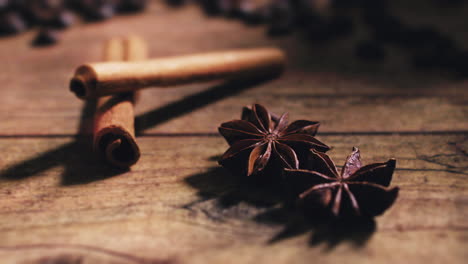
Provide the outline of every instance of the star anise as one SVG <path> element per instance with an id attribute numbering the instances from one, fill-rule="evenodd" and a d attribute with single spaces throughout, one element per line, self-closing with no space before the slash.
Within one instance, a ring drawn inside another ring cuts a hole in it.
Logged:
<path id="1" fill-rule="evenodd" d="M 243 108 L 242 120 L 235 120 L 221 124 L 219 131 L 224 137 L 231 147 L 224 153 L 219 162 L 223 166 L 230 160 L 241 157 L 238 161 L 242 167 L 247 165 L 247 176 L 263 171 L 274 157 L 275 160 L 282 168 L 298 169 L 301 156 L 306 157 L 307 150 L 312 148 L 321 151 L 327 151 L 329 147 L 314 137 L 319 127 L 319 122 L 303 120 L 297 120 L 288 125 L 288 114 L 286 113 L 278 117 L 268 112 L 266 108 L 258 104 L 254 104 L 251 108 Z"/>
<path id="2" fill-rule="evenodd" d="M 300 192 L 299 199 L 303 205 L 319 209 L 324 209 L 329 210 L 336 216 L 368 216 L 373 217 L 381 214 L 392 205 L 398 195 L 399 187 L 389 188 L 396 162 L 393 158 L 384 163 L 377 163 L 361 166 L 360 153 L 357 148 L 353 148 L 353 152 L 347 159 L 339 175 L 335 165 L 328 155 L 312 150 L 310 154 L 307 166 L 314 170 L 285 169 L 285 173 L 289 180 L 301 185 L 296 191 Z"/>

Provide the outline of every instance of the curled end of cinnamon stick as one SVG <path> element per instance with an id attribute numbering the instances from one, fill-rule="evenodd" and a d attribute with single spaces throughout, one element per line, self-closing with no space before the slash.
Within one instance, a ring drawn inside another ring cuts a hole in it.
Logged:
<path id="1" fill-rule="evenodd" d="M 97 152 L 108 162 L 113 165 L 117 167 L 124 168 L 128 168 L 133 165 L 139 160 L 140 156 L 140 150 L 133 137 L 124 130 L 117 127 L 112 127 L 101 130 L 96 137 L 94 146 L 97 148 Z"/>
<path id="2" fill-rule="evenodd" d="M 78 77 L 75 77 L 71 79 L 70 84 L 70 91 L 72 91 L 76 96 L 80 98 L 84 98 L 86 95 L 86 86 L 82 79 Z"/>
<path id="3" fill-rule="evenodd" d="M 71 92 L 73 92 L 77 97 L 81 99 L 85 99 L 93 97 L 96 89 L 96 75 L 91 66 L 86 65 L 82 65 L 76 70 L 75 74 L 70 81 L 69 87 Z"/>

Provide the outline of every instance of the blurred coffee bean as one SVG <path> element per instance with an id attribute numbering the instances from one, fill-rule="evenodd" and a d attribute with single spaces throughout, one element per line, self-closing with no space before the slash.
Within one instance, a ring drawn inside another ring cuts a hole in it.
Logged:
<path id="1" fill-rule="evenodd" d="M 330 21 L 328 26 L 330 30 L 336 37 L 343 36 L 347 36 L 351 34 L 353 30 L 353 21 L 349 17 L 341 16 L 335 16 Z"/>
<path id="2" fill-rule="evenodd" d="M 332 7 L 335 8 L 339 9 L 344 8 L 350 8 L 359 7 L 361 1 L 359 0 L 333 0 L 332 3 Z M 375 0 L 377 1 L 379 0 Z"/>
<path id="3" fill-rule="evenodd" d="M 257 6 L 254 0 L 245 0 L 241 2 L 239 8 L 240 15 L 244 22 L 248 25 L 256 25 L 260 24 L 265 23 L 270 20 L 271 15 L 270 8 L 267 6 Z"/>
<path id="4" fill-rule="evenodd" d="M 49 21 L 45 24 L 48 26 L 59 29 L 62 29 L 70 27 L 75 21 L 75 17 L 71 12 L 67 10 L 64 10 L 60 12 L 54 17 Z"/>
<path id="5" fill-rule="evenodd" d="M 39 31 L 37 35 L 32 42 L 32 45 L 35 46 L 47 46 L 52 45 L 56 43 L 58 39 L 58 33 L 52 29 L 44 28 Z"/>
<path id="6" fill-rule="evenodd" d="M 10 0 L 0 0 L 0 12 L 7 11 L 5 10 L 9 7 L 10 3 Z"/>
<path id="7" fill-rule="evenodd" d="M 325 18 L 318 16 L 312 18 L 305 28 L 308 39 L 315 42 L 327 42 L 337 37 L 337 35 L 333 28 L 328 18 Z"/>
<path id="8" fill-rule="evenodd" d="M 454 51 L 449 55 L 445 57 L 445 65 L 447 69 L 453 73 L 458 77 L 464 78 L 468 78 L 468 51 Z"/>
<path id="9" fill-rule="evenodd" d="M 198 0 L 201 7 L 205 14 L 211 16 L 220 14 L 221 10 L 220 8 L 220 4 L 218 0 Z"/>
<path id="10" fill-rule="evenodd" d="M 418 48 L 418 49 L 422 46 L 426 45 L 430 45 L 438 41 L 442 38 L 440 34 L 433 28 L 431 27 L 425 26 L 426 27 L 414 28 L 407 27 L 407 28 L 405 32 L 404 40 L 400 43 L 404 46 L 410 48 Z"/>
<path id="11" fill-rule="evenodd" d="M 296 25 L 300 26 L 301 27 L 305 26 L 305 27 L 312 23 L 315 18 L 319 16 L 312 4 L 312 1 L 308 0 L 296 0 L 298 1 L 293 1 L 292 4 L 295 14 Z"/>
<path id="12" fill-rule="evenodd" d="M 373 11 L 371 10 L 379 12 L 386 11 L 388 8 L 388 4 L 387 0 L 360 0 L 361 4 L 363 8 L 368 10 L 371 11 Z"/>
<path id="13" fill-rule="evenodd" d="M 93 22 L 94 21 L 99 21 L 108 19 L 114 16 L 116 6 L 115 1 L 109 0 L 81 0 L 79 3 L 79 7 L 80 13 L 84 16 L 86 20 Z"/>
<path id="14" fill-rule="evenodd" d="M 380 0 L 363 0 L 362 6 L 363 18 L 364 22 L 369 26 L 373 28 L 380 26 L 383 24 L 387 24 L 389 19 L 395 18 L 388 12 L 390 12 L 387 6 L 387 2 Z"/>
<path id="15" fill-rule="evenodd" d="M 438 3 L 437 4 L 443 7 L 459 7 L 467 2 L 466 0 L 436 0 L 434 1 Z"/>
<path id="16" fill-rule="evenodd" d="M 117 7 L 118 12 L 124 13 L 128 13 L 139 12 L 145 9 L 147 5 L 148 0 L 119 0 Z M 184 0 L 167 0 L 167 3 L 172 5 L 175 3 L 179 3 L 176 5 L 180 5 L 184 3 Z"/>
<path id="17" fill-rule="evenodd" d="M 183 5 L 187 2 L 184 0 L 165 0 L 167 4 L 171 6 L 178 7 Z"/>
<path id="18" fill-rule="evenodd" d="M 404 25 L 395 17 L 389 15 L 385 15 L 379 19 L 377 23 L 371 25 L 371 31 L 375 39 L 380 42 L 395 43 L 397 44 L 405 42 L 408 32 Z"/>
<path id="19" fill-rule="evenodd" d="M 240 5 L 240 0 L 218 0 L 220 12 L 223 15 L 230 18 L 238 18 L 241 16 Z"/>
<path id="20" fill-rule="evenodd" d="M 114 16 L 115 12 L 114 6 L 110 5 L 111 4 L 107 4 L 105 5 L 99 6 L 92 10 L 88 13 L 88 19 L 91 21 L 99 21 L 108 19 Z"/>
<path id="21" fill-rule="evenodd" d="M 425 70 L 429 70 L 433 69 L 458 72 L 460 68 L 459 57 L 460 52 L 448 52 L 442 53 L 432 52 L 425 50 L 420 50 L 413 53 L 411 57 L 411 61 L 413 66 L 419 69 Z"/>
<path id="22" fill-rule="evenodd" d="M 27 28 L 26 24 L 22 18 L 18 13 L 14 12 L 6 12 L 8 13 L 0 14 L 0 35 L 10 35 L 19 33 L 23 31 Z"/>
<path id="23" fill-rule="evenodd" d="M 271 36 L 275 36 L 284 35 L 289 33 L 293 31 L 295 22 L 295 18 L 293 10 L 290 4 L 287 0 L 277 0 L 273 2 L 270 8 L 270 23 L 268 33 Z"/>
<path id="24" fill-rule="evenodd" d="M 134 12 L 143 10 L 147 5 L 148 0 L 0 0 L 0 36 L 13 34 L 21 32 L 31 26 L 38 26 L 42 28 L 32 43 L 35 46 L 49 45 L 57 42 L 57 33 L 53 30 L 66 28 L 72 25 L 75 21 L 75 16 L 71 11 L 80 15 L 89 21 L 97 21 L 106 19 L 112 17 L 117 9 L 120 12 Z"/>
<path id="25" fill-rule="evenodd" d="M 463 54 L 463 51 L 450 39 L 446 39 L 446 41 L 437 43 L 434 47 L 434 50 L 435 54 L 438 54 L 440 66 L 444 68 L 449 69 L 457 68 L 458 60 L 460 54 Z"/>
<path id="26" fill-rule="evenodd" d="M 51 20 L 60 13 L 60 11 L 64 8 L 64 4 L 63 0 L 29 0 L 25 3 L 27 4 L 23 9 L 28 20 L 38 24 L 42 24 L 46 23 Z"/>
<path id="27" fill-rule="evenodd" d="M 362 41 L 356 45 L 355 52 L 356 56 L 363 60 L 370 61 L 380 61 L 384 59 L 385 57 L 385 52 L 383 46 L 379 43 L 375 41 Z"/>
<path id="28" fill-rule="evenodd" d="M 418 52 L 414 54 L 413 53 L 411 61 L 413 66 L 420 69 L 426 69 L 424 70 L 438 68 L 442 66 L 441 59 L 441 58 L 438 54 L 432 53 Z"/>
<path id="29" fill-rule="evenodd" d="M 333 5 L 333 0 L 306 0 L 302 2 L 308 2 L 307 5 L 309 8 L 315 10 L 313 11 L 320 15 L 327 15 L 332 11 Z M 290 1 L 291 3 L 294 1 Z"/>
<path id="30" fill-rule="evenodd" d="M 76 12 L 80 12 L 82 7 L 82 3 L 80 2 L 83 0 L 68 0 L 66 1 L 65 2 L 65 7 Z"/>
<path id="31" fill-rule="evenodd" d="M 29 1 L 31 0 L 9 0 L 8 2 L 7 0 L 10 9 L 18 11 L 18 12 L 22 10 L 20 9 L 25 9 L 29 5 Z"/>

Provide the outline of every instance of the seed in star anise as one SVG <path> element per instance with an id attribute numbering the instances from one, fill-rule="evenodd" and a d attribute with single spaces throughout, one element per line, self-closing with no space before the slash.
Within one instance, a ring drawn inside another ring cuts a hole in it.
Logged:
<path id="1" fill-rule="evenodd" d="M 251 108 L 243 108 L 242 120 L 235 120 L 221 124 L 219 131 L 224 137 L 231 147 L 224 153 L 219 162 L 223 166 L 228 168 L 239 169 L 246 171 L 248 176 L 264 171 L 268 167 L 274 168 L 279 171 L 283 168 L 298 169 L 301 160 L 306 160 L 309 149 L 314 149 L 325 152 L 330 148 L 314 137 L 319 127 L 319 123 L 314 121 L 300 120 L 295 121 L 288 125 L 288 114 L 286 113 L 278 117 L 268 112 L 266 108 L 258 104 L 254 104 Z"/>
<path id="2" fill-rule="evenodd" d="M 328 155 L 312 150 L 310 153 L 309 160 L 306 166 L 312 168 L 311 170 L 285 169 L 285 175 L 291 183 L 292 188 L 295 193 L 299 193 L 299 202 L 304 208 L 320 211 L 326 210 L 337 216 L 360 216 L 373 217 L 381 214 L 392 205 L 397 197 L 399 189 L 398 187 L 389 188 L 396 162 L 393 158 L 384 163 L 377 163 L 361 166 L 359 149 L 353 147 L 353 152 L 347 159 L 342 169 L 340 175 L 335 165 Z"/>

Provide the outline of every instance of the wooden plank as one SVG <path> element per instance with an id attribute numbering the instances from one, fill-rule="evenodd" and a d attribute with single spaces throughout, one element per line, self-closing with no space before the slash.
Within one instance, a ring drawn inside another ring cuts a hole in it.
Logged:
<path id="1" fill-rule="evenodd" d="M 468 131 L 466 119 L 468 115 L 468 97 L 418 96 L 383 95 L 371 96 L 362 95 L 326 96 L 304 94 L 296 95 L 276 94 L 274 83 L 268 83 L 264 88 L 271 86 L 272 94 L 268 93 L 253 94 L 248 92 L 236 94 L 236 86 L 215 85 L 200 92 L 183 94 L 167 93 L 160 94 L 158 90 L 145 91 L 137 107 L 137 130 L 141 133 L 215 133 L 220 123 L 239 118 L 242 106 L 260 102 L 273 111 L 279 113 L 288 111 L 293 119 L 301 119 L 318 120 L 322 122 L 321 132 L 377 132 L 420 131 L 424 132 L 437 131 Z M 79 106 L 70 105 L 58 98 L 43 99 L 43 104 L 27 104 L 30 95 L 4 102 L 0 130 L 3 135 L 23 134 L 36 135 L 52 134 L 71 135 L 76 133 L 81 111 Z"/>
<path id="2" fill-rule="evenodd" d="M 269 94 L 253 95 L 243 94 L 201 107 L 197 107 L 197 99 L 187 98 L 180 103 L 167 104 L 158 109 L 144 108 L 149 105 L 142 102 L 139 109 L 143 108 L 148 111 L 142 113 L 138 111 L 137 123 L 143 133 L 165 133 L 216 132 L 219 124 L 240 117 L 241 106 L 259 102 L 265 105 L 272 111 L 278 113 L 289 112 L 291 120 L 303 119 L 317 120 L 322 123 L 320 132 L 362 132 L 433 131 L 447 131 L 468 130 L 468 124 L 465 120 L 468 115 L 468 101 L 459 98 L 423 97 L 375 96 L 371 97 L 350 95 L 345 97 L 333 96 L 328 97 L 299 95 L 295 96 Z M 187 111 L 187 114 L 177 118 L 177 111 Z M 196 111 L 190 111 L 192 106 Z M 209 125 L 205 120 L 210 120 Z M 142 100 L 150 100 L 148 97 Z M 174 114 L 176 118 L 170 118 Z"/>
<path id="3" fill-rule="evenodd" d="M 214 83 L 194 85 L 171 89 L 156 89 L 145 91 L 137 111 L 147 120 L 142 123 L 146 133 L 214 133 L 218 123 L 237 117 L 241 106 L 255 102 L 263 102 L 277 112 L 290 111 L 293 117 L 319 120 L 323 122 L 322 130 L 331 132 L 382 131 L 407 131 L 468 130 L 466 121 L 468 93 L 466 82 L 448 78 L 438 73 L 429 75 L 410 69 L 398 53 L 391 53 L 388 60 L 382 65 L 371 65 L 358 61 L 353 54 L 354 38 L 328 46 L 314 46 L 293 36 L 274 39 L 266 37 L 263 28 L 248 28 L 235 21 L 208 18 L 201 15 L 197 8 L 191 7 L 175 11 L 156 4 L 144 15 L 119 17 L 108 22 L 94 25 L 80 25 L 65 32 L 61 44 L 50 48 L 31 49 L 27 40 L 33 37 L 29 32 L 17 38 L 0 39 L 0 57 L 5 65 L 0 72 L 0 81 L 3 85 L 0 101 L 0 135 L 28 134 L 51 134 L 70 135 L 76 133 L 83 102 L 75 98 L 68 90 L 68 81 L 76 66 L 85 62 L 99 60 L 103 41 L 108 37 L 132 32 L 145 37 L 150 43 L 151 54 L 155 57 L 225 49 L 255 47 L 266 45 L 277 45 L 283 48 L 290 58 L 287 72 L 278 80 L 257 85 L 218 87 Z M 182 108 L 185 112 L 182 118 L 178 118 Z M 212 120 L 211 126 L 205 123 L 207 119 Z M 184 125 L 190 121 L 190 128 Z"/>
<path id="4" fill-rule="evenodd" d="M 1 176 L 0 189 L 0 231 L 1 235 L 0 252 L 2 259 L 38 261 L 46 256 L 50 258 L 78 258 L 85 262 L 139 263 L 164 261 L 179 263 L 251 263 L 282 262 L 305 263 L 313 258 L 327 263 L 352 262 L 421 261 L 425 259 L 433 263 L 448 260 L 452 263 L 463 263 L 466 258 L 468 184 L 466 178 L 468 172 L 467 141 L 464 135 L 397 135 L 391 136 L 321 136 L 322 140 L 333 146 L 332 156 L 340 165 L 353 145 L 360 146 L 364 163 L 382 161 L 395 156 L 398 162 L 393 184 L 401 187 L 401 192 L 396 204 L 373 224 L 364 224 L 356 234 L 331 232 L 333 226 L 304 224 L 296 212 L 281 209 L 268 191 L 242 187 L 237 184 L 235 178 L 218 168 L 215 160 L 226 148 L 225 140 L 216 136 L 165 136 L 139 138 L 143 154 L 140 161 L 131 171 L 120 174 L 102 166 L 90 156 L 86 146 L 75 142 L 73 138 L 40 138 L 0 139 L 0 148 L 10 155 L 0 157 Z M 323 254 L 330 250 L 337 254 Z"/>

